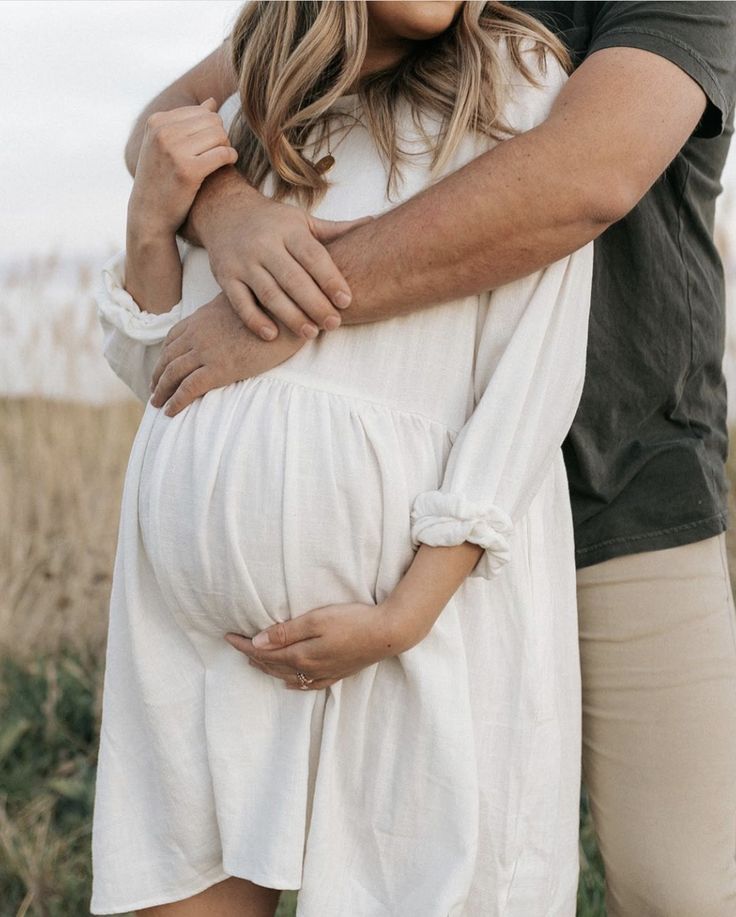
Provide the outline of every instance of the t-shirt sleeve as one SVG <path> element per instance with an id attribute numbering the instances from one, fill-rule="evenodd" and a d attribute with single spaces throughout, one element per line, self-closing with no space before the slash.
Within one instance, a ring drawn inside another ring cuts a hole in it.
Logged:
<path id="1" fill-rule="evenodd" d="M 602 49 L 618 47 L 632 47 L 655 53 L 677 65 L 701 86 L 707 98 L 706 110 L 694 134 L 699 137 L 714 137 L 722 133 L 730 115 L 736 94 L 736 2 L 635 2 L 608 2 L 600 4 L 600 10 L 593 23 L 588 55 Z"/>

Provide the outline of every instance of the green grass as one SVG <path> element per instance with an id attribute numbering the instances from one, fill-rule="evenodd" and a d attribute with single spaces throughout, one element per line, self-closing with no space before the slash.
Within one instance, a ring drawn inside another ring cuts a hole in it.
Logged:
<path id="1" fill-rule="evenodd" d="M 27 914 L 42 917 L 74 917 L 88 913 L 90 871 L 89 848 L 97 731 L 96 698 L 101 668 L 97 662 L 70 652 L 24 664 L 6 658 L 0 662 L 0 869 L 0 914 L 4 917 Z"/>
<path id="2" fill-rule="evenodd" d="M 79 917 L 88 913 L 90 886 L 90 835 L 98 729 L 102 662 L 97 655 L 70 648 L 28 662 L 0 659 L 0 917 Z M 603 883 L 599 861 L 584 800 L 581 808 L 583 864 L 579 895 L 579 917 L 603 917 Z M 295 892 L 284 893 L 277 917 L 293 917 L 296 899 Z"/>

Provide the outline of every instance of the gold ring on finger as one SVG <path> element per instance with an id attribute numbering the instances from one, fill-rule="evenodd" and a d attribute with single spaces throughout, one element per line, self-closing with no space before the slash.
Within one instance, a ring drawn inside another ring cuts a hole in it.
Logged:
<path id="1" fill-rule="evenodd" d="M 314 680 L 313 678 L 308 678 L 304 672 L 297 670 L 296 675 L 301 689 L 306 690 L 308 687 Z"/>

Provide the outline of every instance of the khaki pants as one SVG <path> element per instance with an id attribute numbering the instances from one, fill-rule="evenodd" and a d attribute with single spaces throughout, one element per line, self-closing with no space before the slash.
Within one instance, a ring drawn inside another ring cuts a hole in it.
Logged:
<path id="1" fill-rule="evenodd" d="M 728 575 L 724 535 L 683 546 L 618 558 L 578 571 L 578 588 L 583 697 L 583 778 L 589 793 L 593 819 L 606 870 L 608 917 L 734 917 L 736 913 L 736 619 Z"/>

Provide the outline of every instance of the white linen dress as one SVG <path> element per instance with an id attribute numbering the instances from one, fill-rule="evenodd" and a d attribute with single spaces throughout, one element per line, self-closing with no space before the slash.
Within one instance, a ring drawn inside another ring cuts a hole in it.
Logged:
<path id="1" fill-rule="evenodd" d="M 590 245 L 546 269 L 496 290 L 399 317 L 322 334 L 286 362 L 254 378 L 211 391 L 172 419 L 148 403 L 132 449 L 124 489 L 111 602 L 93 830 L 93 914 L 118 913 L 186 898 L 232 875 L 278 889 L 298 889 L 299 917 L 573 917 L 577 884 L 580 698 L 572 524 L 561 444 L 572 421 L 583 383 L 592 256 Z M 253 666 L 222 637 L 229 630 L 252 636 L 266 626 L 328 603 L 382 601 L 401 579 L 420 543 L 452 546 L 468 539 L 486 550 L 425 639 L 408 651 L 381 661 L 321 691 L 293 691 Z M 184 267 L 182 300 L 164 316 L 145 313 L 124 289 L 124 252 L 108 260 L 98 296 L 107 358 L 120 377 L 146 401 L 151 371 L 169 328 L 219 292 L 204 251 L 179 240 Z M 386 196 L 386 168 L 364 127 L 358 122 L 337 146 L 329 193 L 314 212 L 328 219 L 349 219 L 395 206 Z M 551 59 L 540 89 L 513 73 L 506 118 L 523 131 L 544 120 L 565 76 Z M 403 108 L 400 131 L 414 152 L 397 197 L 404 200 L 428 185 L 428 158 L 421 133 Z M 446 170 L 451 171 L 493 145 L 488 139 L 469 135 Z M 345 96 L 334 107 L 339 118 L 360 110 L 357 96 Z M 227 126 L 239 103 L 235 95 L 220 109 Z"/>

